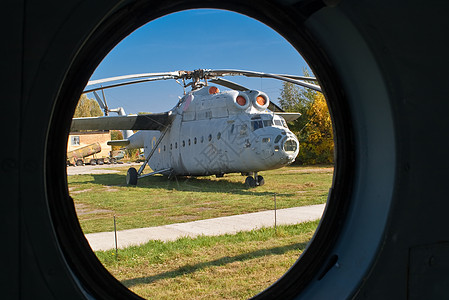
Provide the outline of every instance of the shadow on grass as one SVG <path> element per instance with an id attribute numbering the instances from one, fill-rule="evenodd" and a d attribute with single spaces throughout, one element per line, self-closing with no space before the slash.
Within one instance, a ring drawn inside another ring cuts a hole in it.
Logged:
<path id="1" fill-rule="evenodd" d="M 185 265 L 175 270 L 162 273 L 152 276 L 136 278 L 121 281 L 122 284 L 129 288 L 136 285 L 143 284 L 150 284 L 156 281 L 166 279 L 174 278 L 188 274 L 191 274 L 197 271 L 210 267 L 220 267 L 235 262 L 240 262 L 265 256 L 272 255 L 280 255 L 292 250 L 304 250 L 308 242 L 304 242 L 285 246 L 259 250 L 231 257 L 224 257 L 208 262 L 203 262 L 193 265 Z"/>
<path id="2" fill-rule="evenodd" d="M 208 177 L 185 177 L 169 179 L 165 176 L 155 175 L 139 180 L 137 187 L 141 188 L 156 189 L 165 189 L 170 191 L 199 192 L 222 193 L 227 193 L 243 195 L 264 196 L 272 196 L 274 192 L 264 191 L 259 191 L 255 188 L 249 189 L 243 182 L 235 182 L 222 178 L 215 180 Z M 71 180 L 70 183 L 72 185 L 90 183 L 108 186 L 126 186 L 125 182 L 126 178 L 124 175 L 118 174 L 95 174 L 90 176 L 94 179 L 90 181 L 80 180 Z M 292 196 L 295 194 L 289 193 L 276 193 L 280 196 Z"/>

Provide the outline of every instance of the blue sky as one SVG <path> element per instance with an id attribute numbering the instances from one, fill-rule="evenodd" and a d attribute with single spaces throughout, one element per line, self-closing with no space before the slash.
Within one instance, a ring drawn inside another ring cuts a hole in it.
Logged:
<path id="1" fill-rule="evenodd" d="M 249 17 L 232 12 L 221 10 L 201 9 L 180 12 L 165 16 L 146 24 L 128 36 L 108 54 L 92 75 L 91 80 L 129 74 L 201 69 L 238 69 L 272 73 L 296 74 L 301 75 L 306 63 L 294 48 L 283 38 L 269 27 Z M 176 103 L 184 90 L 173 80 L 139 84 L 105 90 L 106 99 L 110 108 L 122 106 L 127 113 L 150 112 L 160 112 L 170 110 Z M 282 85 L 280 81 L 269 79 L 234 77 L 225 78 L 234 81 L 249 88 L 264 91 L 276 103 Z M 95 98 L 90 93 L 88 98 Z"/>

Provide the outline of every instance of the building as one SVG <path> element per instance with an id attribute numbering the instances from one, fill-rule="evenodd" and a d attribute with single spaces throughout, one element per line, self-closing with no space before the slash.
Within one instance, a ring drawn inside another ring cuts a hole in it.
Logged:
<path id="1" fill-rule="evenodd" d="M 111 146 L 107 145 L 107 142 L 111 140 L 111 136 L 110 131 L 89 131 L 87 132 L 74 132 L 69 134 L 68 142 L 67 147 L 67 152 L 74 150 L 81 147 L 89 145 L 96 142 L 100 143 L 101 147 L 101 152 L 95 155 L 98 157 L 108 157 L 111 150 Z"/>

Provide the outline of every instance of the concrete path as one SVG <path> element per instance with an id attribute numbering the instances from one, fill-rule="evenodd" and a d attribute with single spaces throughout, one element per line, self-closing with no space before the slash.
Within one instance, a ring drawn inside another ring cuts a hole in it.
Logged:
<path id="1" fill-rule="evenodd" d="M 242 231 L 248 231 L 264 227 L 273 227 L 275 220 L 275 214 L 274 210 L 266 211 L 204 220 L 153 227 L 117 231 L 117 240 L 118 248 L 125 248 L 130 246 L 143 244 L 151 240 L 172 241 L 182 237 L 195 237 L 200 235 L 213 236 L 228 234 L 233 234 Z M 295 224 L 320 219 L 326 204 L 280 209 L 276 211 L 276 224 L 281 225 Z M 86 234 L 86 237 L 93 251 L 115 249 L 115 241 L 114 232 L 103 232 L 99 233 Z"/>
<path id="2" fill-rule="evenodd" d="M 119 163 L 117 164 L 111 164 L 97 165 L 71 166 L 67 166 L 67 175 L 69 176 L 73 175 L 96 174 L 102 174 L 117 173 L 121 171 L 113 170 L 111 169 L 114 168 L 126 166 L 128 168 L 133 166 L 137 168 L 140 167 L 141 163 Z"/>

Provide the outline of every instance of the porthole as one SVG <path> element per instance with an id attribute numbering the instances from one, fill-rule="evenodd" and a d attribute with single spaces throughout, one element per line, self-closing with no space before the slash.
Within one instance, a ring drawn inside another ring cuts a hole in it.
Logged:
<path id="1" fill-rule="evenodd" d="M 294 265 L 290 271 L 271 288 L 257 297 L 267 297 L 273 293 L 280 293 L 282 296 L 283 290 L 296 293 L 303 289 L 312 277 L 318 273 L 324 263 L 323 259 L 327 256 L 329 249 L 335 240 L 328 237 L 339 234 L 340 226 L 330 226 L 335 224 L 331 221 L 321 223 L 321 229 L 317 232 L 314 240 L 308 249 L 302 257 L 299 263 Z M 322 66 L 326 64 L 326 60 L 320 60 L 316 58 L 321 56 L 319 48 L 313 44 L 308 46 L 306 54 L 310 55 L 316 69 L 323 71 L 322 75 L 322 84 L 326 87 L 329 94 L 337 99 L 333 107 L 333 113 L 344 114 L 344 112 L 339 105 L 341 98 L 339 86 L 335 86 L 338 82 L 338 77 L 331 70 L 329 65 Z M 351 139 L 348 126 L 346 122 L 337 123 L 337 132 L 343 132 L 343 139 L 339 145 L 341 151 L 337 151 L 340 160 L 348 162 L 343 169 L 335 170 L 340 176 L 337 181 L 339 184 L 343 180 L 343 187 L 349 186 L 350 182 L 347 176 L 347 170 L 352 168 L 351 159 L 352 152 L 346 148 Z M 79 59 L 88 57 L 87 55 L 92 53 L 93 49 L 100 47 L 101 49 L 99 56 L 89 60 L 90 64 L 94 64 L 99 62 L 100 56 L 104 55 L 108 48 L 124 36 L 124 32 L 112 33 L 112 38 L 107 39 L 108 41 L 107 46 L 103 46 L 95 39 L 86 43 L 86 48 L 81 51 Z M 80 280 L 88 286 L 94 285 L 98 288 L 103 285 L 104 293 L 108 293 L 107 286 L 112 283 L 111 290 L 117 290 L 116 284 L 110 277 L 107 285 L 92 278 L 92 282 L 86 281 L 83 276 Z M 110 29 L 115 28 L 119 24 L 132 24 L 125 18 L 117 20 L 107 19 L 107 23 L 102 25 Z M 331 201 L 333 205 L 327 214 L 335 214 L 344 212 L 345 205 L 340 202 Z M 287 29 L 279 24 L 270 23 L 273 26 L 277 25 L 279 30 L 290 37 L 292 41 L 304 39 L 309 39 L 298 32 L 298 36 L 289 36 Z M 329 196 L 330 200 L 334 198 L 336 194 L 345 196 L 346 189 L 338 185 L 332 188 L 333 193 Z M 294 287 L 289 287 L 285 280 L 291 280 L 292 276 L 304 279 L 304 284 L 299 284 Z M 82 263 L 78 266 L 71 265 L 76 270 L 76 274 L 81 274 L 87 276 L 85 264 Z M 264 20 L 269 23 L 271 19 L 261 14 L 261 11 L 253 11 L 253 16 Z M 63 250 L 83 262 L 85 258 L 78 256 L 68 248 L 66 243 Z M 138 7 L 144 7 L 148 8 L 146 3 L 142 2 L 138 2 L 139 4 L 132 8 L 130 12 L 139 12 Z M 79 69 L 73 74 L 83 74 L 82 78 L 86 78 L 86 72 Z M 102 271 L 96 271 L 91 274 L 97 274 L 101 273 L 101 277 L 108 276 Z M 66 87 L 61 94 L 67 96 L 69 91 Z M 255 141 L 242 141 L 246 144 L 250 144 Z M 221 139 L 221 133 L 217 133 L 217 139 Z M 207 140 L 212 141 L 212 136 L 210 133 Z M 95 261 L 92 266 L 99 266 Z M 179 146 L 175 142 L 175 150 Z M 238 6 L 232 8 L 238 11 Z M 92 71 L 92 65 L 87 69 Z M 65 232 L 64 228 L 58 234 Z M 203 135 L 200 142 L 203 143 Z M 183 141 L 183 148 L 185 145 L 185 141 Z M 196 144 L 196 137 L 193 142 Z M 141 23 L 131 25 L 136 26 Z M 76 63 L 81 63 L 77 59 Z M 236 132 L 239 133 L 238 126 Z M 172 143 L 169 148 L 172 149 Z M 94 268 L 87 268 L 91 270 Z M 190 146 L 190 140 L 188 142 Z"/>

